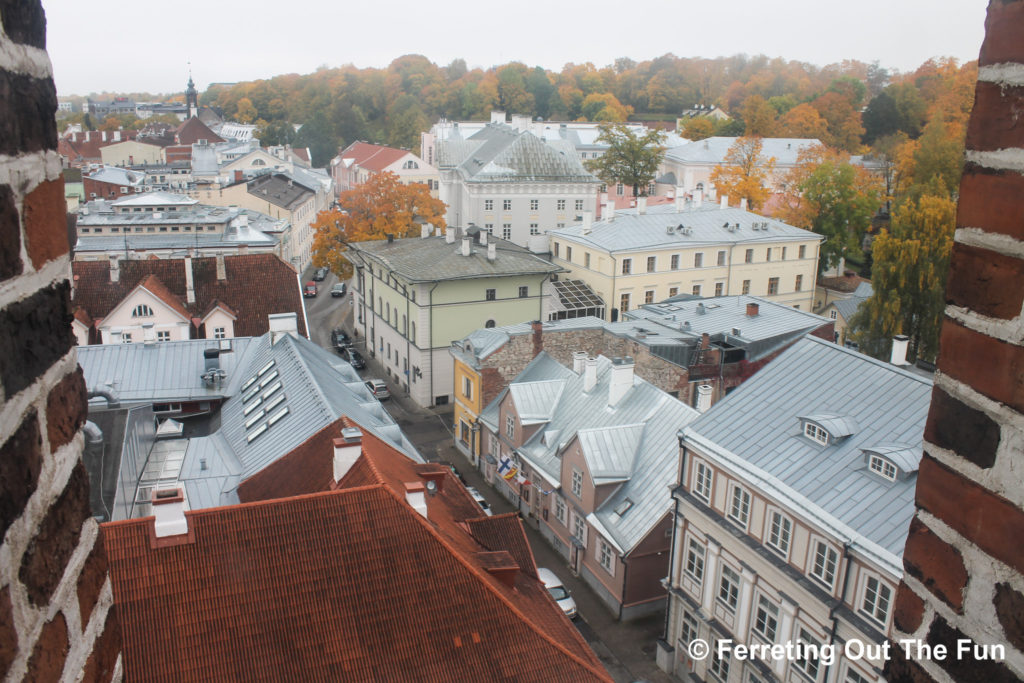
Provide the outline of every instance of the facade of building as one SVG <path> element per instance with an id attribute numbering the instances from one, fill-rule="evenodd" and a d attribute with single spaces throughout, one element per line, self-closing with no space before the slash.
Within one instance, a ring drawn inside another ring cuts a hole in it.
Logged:
<path id="1" fill-rule="evenodd" d="M 165 162 L 164 146 L 147 142 L 146 138 L 125 140 L 101 147 L 100 152 L 102 163 L 107 166 L 129 167 L 137 165 L 150 164 L 161 164 Z"/>
<path id="2" fill-rule="evenodd" d="M 863 281 L 848 298 L 835 298 L 819 312 L 822 316 L 833 321 L 835 326 L 835 343 L 856 349 L 859 345 L 850 338 L 850 325 L 853 317 L 864 302 L 873 295 L 873 289 L 869 281 Z"/>
<path id="3" fill-rule="evenodd" d="M 488 239 L 486 232 L 457 238 L 455 228 L 449 228 L 445 237 L 433 236 L 424 225 L 422 237 L 353 243 L 345 254 L 356 268 L 351 291 L 357 334 L 365 340 L 369 355 L 378 356 L 387 373 L 422 407 L 448 403 L 453 397 L 453 360 L 448 351 L 452 341 L 463 338 L 474 329 L 542 318 L 545 311 L 544 282 L 561 269 L 522 248 L 501 240 Z"/>
<path id="4" fill-rule="evenodd" d="M 902 573 L 902 554 L 914 512 L 914 489 L 922 452 L 921 437 L 933 382 L 928 378 L 809 336 L 795 344 L 724 401 L 680 431 L 679 484 L 673 493 L 675 507 L 667 632 L 659 644 L 658 665 L 684 681 L 691 675 L 720 683 L 787 680 L 862 682 L 880 680 L 884 657 L 879 649 L 892 625 L 895 592 Z M 745 659 L 732 654 L 732 645 L 773 646 L 804 647 L 796 654 Z M 711 656 L 696 659 L 689 645 L 698 638 L 710 644 Z M 846 643 L 874 647 L 863 659 L 845 653 Z M 826 645 L 837 650 L 830 658 Z"/>
<path id="5" fill-rule="evenodd" d="M 679 197 L 673 205 L 645 207 L 642 201 L 638 209 L 607 212 L 606 218 L 593 223 L 585 213 L 583 223 L 550 233 L 552 261 L 570 271 L 569 277 L 585 282 L 608 306 L 608 317 L 613 322 L 635 307 L 683 294 L 706 297 L 715 296 L 754 295 L 810 312 L 821 236 L 738 208 L 723 208 L 714 204 L 687 204 Z"/>
<path id="6" fill-rule="evenodd" d="M 420 183 L 427 185 L 434 197 L 438 197 L 439 183 L 438 170 L 410 151 L 356 141 L 344 149 L 330 162 L 330 169 L 338 193 L 353 189 L 364 183 L 369 177 L 378 173 L 387 172 L 395 174 L 403 184 Z"/>
<path id="7" fill-rule="evenodd" d="M 82 175 L 83 193 L 88 201 L 98 199 L 113 200 L 145 190 L 145 174 L 136 171 L 110 166 L 106 166 Z"/>

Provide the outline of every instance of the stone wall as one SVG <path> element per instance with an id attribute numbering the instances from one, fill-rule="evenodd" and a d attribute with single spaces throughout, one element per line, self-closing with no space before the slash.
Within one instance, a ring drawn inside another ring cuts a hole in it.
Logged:
<path id="1" fill-rule="evenodd" d="M 946 659 L 908 656 L 897 646 L 884 674 L 889 681 L 1016 681 L 1024 678 L 1024 413 L 1024 122 L 1020 116 L 1024 103 L 1024 0 L 992 0 L 989 6 L 974 107 L 968 129 L 966 162 L 961 189 L 935 385 L 925 433 L 925 453 L 917 480 L 917 511 L 904 552 L 905 575 L 895 599 L 893 640 L 910 639 L 950 648 Z M 974 652 L 973 646 L 1003 645 L 1005 653 L 992 650 Z M 966 656 L 958 656 L 958 640 L 971 648 Z"/>
<path id="2" fill-rule="evenodd" d="M 98 525 L 90 515 L 88 478 L 81 460 L 86 403 L 84 379 L 74 356 L 69 297 L 69 239 L 54 117 L 57 103 L 50 62 L 45 50 L 45 17 L 39 0 L 0 0 L 0 259 L 0 537 L 0 678 L 37 681 L 64 680 L 108 681 L 119 676 L 120 638 Z"/>

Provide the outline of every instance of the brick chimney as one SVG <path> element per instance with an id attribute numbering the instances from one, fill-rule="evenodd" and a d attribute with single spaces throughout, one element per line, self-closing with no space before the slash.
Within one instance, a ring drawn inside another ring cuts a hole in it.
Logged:
<path id="1" fill-rule="evenodd" d="M 746 315 L 749 317 L 754 317 L 759 315 L 759 304 L 755 302 L 748 302 L 746 306 Z"/>
<path id="2" fill-rule="evenodd" d="M 157 538 L 186 534 L 188 530 L 187 520 L 185 516 L 185 502 L 183 490 L 180 488 L 154 490 L 151 499 L 152 507 L 155 518 L 154 525 L 154 533 Z"/>
<path id="3" fill-rule="evenodd" d="M 362 432 L 356 428 L 347 427 L 342 429 L 340 437 L 333 439 L 333 478 L 335 483 L 339 482 L 357 461 L 362 451 Z"/>
<path id="4" fill-rule="evenodd" d="M 612 359 L 611 375 L 610 379 L 608 405 L 612 407 L 616 406 L 633 385 L 635 364 L 633 358 L 629 357 L 621 358 L 616 357 Z"/>

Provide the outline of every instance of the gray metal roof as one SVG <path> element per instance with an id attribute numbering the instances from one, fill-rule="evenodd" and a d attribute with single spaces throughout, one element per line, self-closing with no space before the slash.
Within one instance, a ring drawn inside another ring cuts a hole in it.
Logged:
<path id="1" fill-rule="evenodd" d="M 493 262 L 487 259 L 487 246 L 473 244 L 469 256 L 463 256 L 460 238 L 449 244 L 444 237 L 432 236 L 425 238 L 414 237 L 395 240 L 391 243 L 381 240 L 352 243 L 350 249 L 383 266 L 397 275 L 411 282 L 423 282 L 565 272 L 562 268 L 533 254 L 526 249 L 497 238 L 490 238 L 490 242 L 496 243 L 496 258 Z M 349 258 L 358 264 L 358 257 L 354 256 Z"/>
<path id="2" fill-rule="evenodd" d="M 863 297 L 853 296 L 846 299 L 839 299 L 830 303 L 829 306 L 834 308 L 837 312 L 845 321 L 849 322 L 852 317 L 857 311 L 862 304 L 866 301 L 868 297 Z"/>
<path id="3" fill-rule="evenodd" d="M 606 530 L 609 539 L 624 553 L 630 552 L 668 512 L 671 506 L 670 487 L 675 483 L 679 452 L 676 433 L 698 416 L 696 411 L 635 375 L 633 385 L 614 407 L 607 406 L 612 362 L 603 356 L 598 356 L 597 383 L 590 392 L 583 392 L 583 378 L 542 351 L 510 385 L 514 397 L 517 384 L 562 381 L 564 387 L 546 422 L 517 452 L 553 483 L 560 479 L 562 449 L 578 434 L 589 466 L 597 484 L 622 481 L 621 485 L 594 511 L 593 518 Z M 496 422 L 496 407 L 504 396 L 504 392 L 480 415 L 487 425 Z M 627 498 L 633 503 L 622 515 L 615 511 Z"/>
<path id="4" fill-rule="evenodd" d="M 520 420 L 523 424 L 533 424 L 549 421 L 565 386 L 565 381 L 560 379 L 529 382 L 518 382 L 511 384 L 509 388 L 515 402 Z"/>
<path id="5" fill-rule="evenodd" d="M 730 148 L 738 138 L 719 136 L 693 142 L 669 149 L 666 153 L 666 160 L 684 163 L 693 163 L 716 164 L 723 162 Z M 821 141 L 817 139 L 789 138 L 762 138 L 762 155 L 765 159 L 774 157 L 776 165 L 794 165 L 801 150 L 817 145 L 821 145 Z"/>
<path id="6" fill-rule="evenodd" d="M 711 453 L 781 504 L 791 506 L 837 536 L 848 536 L 852 543 L 897 573 L 902 571 L 900 561 L 914 507 L 915 477 L 891 482 L 867 470 L 861 450 L 897 446 L 902 450 L 912 449 L 920 461 L 924 426 L 933 382 L 909 372 L 814 337 L 803 338 L 690 425 L 685 432 L 686 442 L 701 451 Z M 852 434 L 823 446 L 803 434 L 799 416 L 841 415 Z"/>
<path id="7" fill-rule="evenodd" d="M 566 238 L 573 242 L 610 252 L 677 248 L 680 249 L 745 244 L 752 245 L 784 241 L 805 240 L 821 241 L 821 236 L 774 219 L 737 208 L 722 209 L 716 204 L 677 210 L 674 204 L 651 206 L 644 215 L 638 215 L 636 209 L 616 210 L 612 220 L 602 220 L 593 223 L 589 234 L 584 234 L 582 223 L 548 232 L 552 239 Z M 760 229 L 761 224 L 767 224 L 766 229 Z"/>

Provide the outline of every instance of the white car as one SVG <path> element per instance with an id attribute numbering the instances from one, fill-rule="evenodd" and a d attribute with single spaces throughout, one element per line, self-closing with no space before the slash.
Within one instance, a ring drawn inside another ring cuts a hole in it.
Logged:
<path id="1" fill-rule="evenodd" d="M 475 487 L 467 486 L 466 488 L 473 498 L 481 507 L 487 516 L 492 516 L 493 514 L 487 501 L 486 500 Z"/>
<path id="2" fill-rule="evenodd" d="M 577 615 L 577 608 L 574 600 L 559 578 L 550 570 L 544 568 L 537 568 L 538 576 L 564 613 L 571 619 L 575 619 Z"/>

